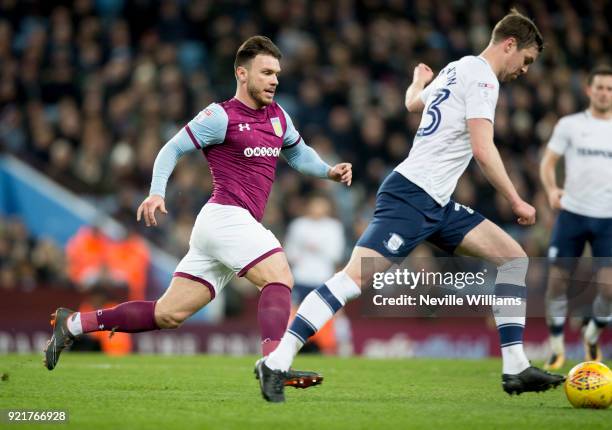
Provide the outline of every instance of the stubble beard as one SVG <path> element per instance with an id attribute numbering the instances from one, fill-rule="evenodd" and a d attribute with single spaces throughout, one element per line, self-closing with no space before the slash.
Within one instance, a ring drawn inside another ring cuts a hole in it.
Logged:
<path id="1" fill-rule="evenodd" d="M 267 106 L 271 104 L 271 101 L 265 100 L 262 96 L 263 91 L 258 91 L 254 86 L 249 83 L 247 83 L 247 92 L 252 99 L 255 100 L 256 103 L 262 107 Z"/>
<path id="2" fill-rule="evenodd" d="M 603 115 L 608 115 L 612 110 L 612 103 L 608 102 L 609 103 L 602 102 L 604 103 L 592 102 L 591 106 L 598 114 Z"/>

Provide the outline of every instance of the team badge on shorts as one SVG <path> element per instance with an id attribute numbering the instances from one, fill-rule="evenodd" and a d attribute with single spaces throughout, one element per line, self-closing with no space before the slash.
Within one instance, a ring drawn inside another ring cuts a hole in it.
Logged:
<path id="1" fill-rule="evenodd" d="M 392 233 L 391 232 L 390 237 L 387 241 L 383 241 L 383 243 L 387 250 L 392 253 L 397 253 L 404 243 L 404 239 L 399 235 L 396 233 Z"/>
<path id="2" fill-rule="evenodd" d="M 272 117 L 270 120 L 271 122 L 276 136 L 281 137 L 283 133 L 282 126 L 279 117 Z"/>

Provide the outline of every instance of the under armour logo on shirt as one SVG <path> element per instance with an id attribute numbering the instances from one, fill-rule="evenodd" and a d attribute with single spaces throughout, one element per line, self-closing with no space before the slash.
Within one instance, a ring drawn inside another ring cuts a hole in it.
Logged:
<path id="1" fill-rule="evenodd" d="M 247 124 L 241 124 L 237 125 L 239 126 L 239 131 L 241 131 L 241 132 L 245 130 L 251 131 L 250 130 L 250 126 L 247 122 Z"/>

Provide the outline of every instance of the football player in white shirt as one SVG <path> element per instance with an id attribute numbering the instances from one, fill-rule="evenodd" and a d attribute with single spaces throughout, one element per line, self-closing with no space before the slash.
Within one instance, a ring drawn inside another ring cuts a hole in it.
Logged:
<path id="1" fill-rule="evenodd" d="M 509 313 L 497 306 L 493 308 L 500 337 L 503 362 L 502 387 L 509 394 L 544 390 L 560 385 L 565 379 L 531 366 L 524 352 L 522 343 L 525 320 L 525 280 L 528 263 L 527 255 L 518 243 L 499 227 L 476 212 L 449 199 L 457 182 L 473 155 L 491 184 L 509 201 L 520 225 L 532 225 L 535 221 L 535 209 L 521 198 L 509 178 L 493 140 L 493 122 L 500 81 L 510 81 L 525 73 L 544 47 L 541 35 L 533 21 L 513 10 L 495 25 L 489 46 L 478 56 L 468 56 L 447 65 L 427 88 L 433 76 L 431 69 L 423 63 L 416 67 L 412 83 L 406 93 L 405 104 L 410 113 L 425 110 L 410 155 L 384 181 L 378 192 L 374 218 L 358 242 L 346 267 L 306 297 L 276 350 L 256 364 L 262 394 L 266 400 L 276 402 L 284 401 L 283 381 L 296 353 L 316 331 L 350 300 L 360 295 L 362 286 L 370 286 L 374 271 L 361 266 L 361 258 L 375 258 L 386 263 L 386 267 L 376 267 L 377 271 L 384 271 L 393 264 L 389 259 L 405 257 L 421 242 L 426 240 L 451 253 L 464 253 L 493 262 L 498 266 L 495 292 L 497 296 L 514 298 L 523 304 Z"/>
<path id="2" fill-rule="evenodd" d="M 344 228 L 341 222 L 333 216 L 334 208 L 329 196 L 321 192 L 315 192 L 307 198 L 305 214 L 295 219 L 288 225 L 284 247 L 294 278 L 295 284 L 292 290 L 292 299 L 293 303 L 292 312 L 296 313 L 298 307 L 306 296 L 332 276 L 342 261 L 345 250 L 345 239 Z M 324 354 L 332 354 L 349 355 L 352 351 L 350 323 L 345 314 L 339 311 L 331 321 L 312 338 L 311 342 Z"/>
<path id="3" fill-rule="evenodd" d="M 555 369 L 562 367 L 565 361 L 563 333 L 568 308 L 567 289 L 578 258 L 582 255 L 586 242 L 590 244 L 592 256 L 597 258 L 599 291 L 593 302 L 592 317 L 584 329 L 585 361 L 602 361 L 602 354 L 598 342 L 600 334 L 612 318 L 612 271 L 610 258 L 612 253 L 612 68 L 603 66 L 595 69 L 589 74 L 586 90 L 590 103 L 587 110 L 561 118 L 556 126 L 541 162 L 540 174 L 551 208 L 560 211 L 553 230 L 548 254 L 551 263 L 546 300 L 547 315 L 552 353 L 544 368 Z M 555 167 L 562 156 L 565 162 L 565 182 L 563 188 L 559 188 L 556 181 Z"/>

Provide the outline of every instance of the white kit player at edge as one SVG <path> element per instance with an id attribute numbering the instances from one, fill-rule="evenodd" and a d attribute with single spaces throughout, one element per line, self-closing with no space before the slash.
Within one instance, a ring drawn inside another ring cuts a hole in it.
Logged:
<path id="1" fill-rule="evenodd" d="M 589 73 L 586 88 L 589 105 L 587 109 L 560 119 L 546 148 L 540 167 L 540 174 L 551 208 L 559 211 L 552 233 L 548 254 L 550 264 L 546 298 L 546 310 L 551 354 L 544 367 L 548 369 L 560 369 L 565 363 L 564 328 L 569 308 L 567 291 L 572 282 L 573 273 L 588 241 L 596 270 L 597 293 L 593 301 L 590 315 L 584 315 L 583 333 L 584 361 L 601 361 L 603 356 L 599 343 L 600 334 L 612 319 L 612 102 L 612 67 L 600 65 Z M 565 180 L 563 188 L 558 188 L 556 180 L 556 166 L 563 156 L 565 165 Z"/>
<path id="2" fill-rule="evenodd" d="M 373 270 L 384 271 L 391 266 L 393 259 L 406 257 L 419 243 L 426 240 L 448 252 L 475 256 L 496 264 L 498 269 L 495 288 L 496 297 L 513 297 L 522 304 L 511 309 L 494 304 L 493 311 L 500 338 L 502 358 L 502 387 L 508 394 L 547 390 L 561 384 L 564 378 L 531 366 L 524 352 L 522 342 L 525 322 L 527 255 L 519 244 L 500 228 L 477 212 L 450 199 L 458 180 L 473 156 L 489 181 L 510 204 L 519 224 L 530 225 L 535 224 L 535 209 L 521 198 L 509 178 L 493 140 L 493 122 L 500 81 L 510 81 L 525 73 L 544 47 L 540 32 L 530 19 L 513 10 L 494 27 L 489 46 L 478 56 L 467 56 L 446 66 L 429 86 L 425 87 L 433 77 L 431 69 L 423 63 L 416 67 L 412 83 L 406 93 L 406 106 L 410 112 L 424 111 L 409 157 L 385 179 L 378 192 L 374 217 L 354 248 L 350 261 L 343 269 L 305 298 L 295 318 L 275 351 L 256 364 L 262 395 L 269 402 L 284 402 L 284 380 L 296 353 L 311 336 L 350 300 L 355 298 L 372 282 Z M 361 264 L 362 258 L 378 258 L 375 269 Z"/>

